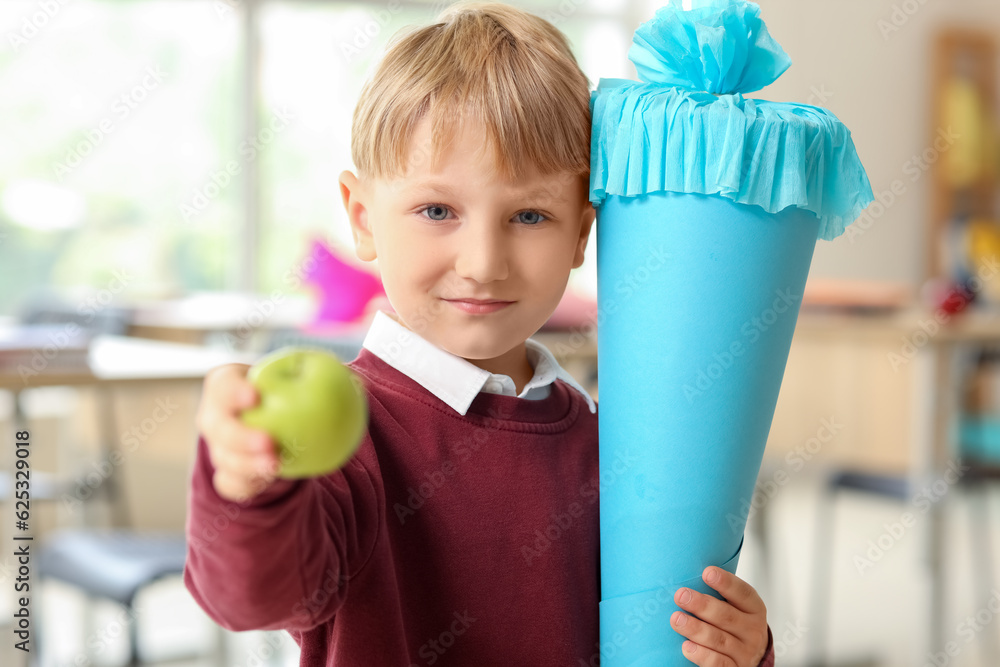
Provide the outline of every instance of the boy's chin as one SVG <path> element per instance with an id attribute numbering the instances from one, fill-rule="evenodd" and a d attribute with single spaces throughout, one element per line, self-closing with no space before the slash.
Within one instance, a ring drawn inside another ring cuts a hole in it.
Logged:
<path id="1" fill-rule="evenodd" d="M 481 337 L 471 340 L 462 334 L 452 336 L 442 335 L 436 344 L 450 353 L 468 360 L 485 360 L 494 359 L 508 353 L 514 348 L 524 343 L 524 338 L 505 336 L 498 336 L 485 340 Z"/>
<path id="2" fill-rule="evenodd" d="M 486 360 L 493 359 L 500 356 L 510 349 L 513 345 L 505 347 L 502 345 L 489 346 L 478 344 L 470 345 L 464 344 L 441 345 L 442 348 L 455 355 L 471 361 L 476 360 Z"/>

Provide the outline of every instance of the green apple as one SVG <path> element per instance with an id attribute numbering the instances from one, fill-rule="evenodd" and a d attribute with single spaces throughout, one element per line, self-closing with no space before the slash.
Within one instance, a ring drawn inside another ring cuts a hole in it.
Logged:
<path id="1" fill-rule="evenodd" d="M 280 348 L 263 357 L 248 370 L 247 378 L 258 390 L 260 399 L 257 405 L 241 413 L 241 419 L 249 427 L 266 431 L 272 436 L 279 450 L 280 469 L 278 475 L 283 478 L 316 477 L 340 468 L 353 455 L 360 443 L 368 424 L 368 406 L 363 384 L 356 374 L 333 354 L 325 350 L 299 346 Z"/>

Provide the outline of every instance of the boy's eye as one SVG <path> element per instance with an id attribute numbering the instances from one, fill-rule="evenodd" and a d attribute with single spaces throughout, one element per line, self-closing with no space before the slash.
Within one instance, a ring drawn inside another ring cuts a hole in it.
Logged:
<path id="1" fill-rule="evenodd" d="M 445 207 L 438 205 L 430 205 L 423 210 L 428 212 L 429 216 L 432 220 L 436 220 L 440 221 L 446 218 L 448 209 Z M 440 214 L 444 217 L 435 217 Z"/>
<path id="2" fill-rule="evenodd" d="M 426 213 L 429 219 L 436 221 L 442 221 L 446 219 L 449 211 L 448 207 L 438 204 L 430 204 L 421 209 L 420 213 Z M 518 213 L 517 216 L 527 216 L 526 218 L 522 218 L 522 222 L 529 226 L 534 226 L 539 224 L 546 219 L 546 216 L 539 212 L 534 210 L 526 210 Z"/>
<path id="3" fill-rule="evenodd" d="M 525 215 L 530 216 L 530 221 L 525 221 L 530 225 L 536 225 L 542 222 L 546 217 L 537 211 L 529 210 L 520 213 L 517 215 Z"/>

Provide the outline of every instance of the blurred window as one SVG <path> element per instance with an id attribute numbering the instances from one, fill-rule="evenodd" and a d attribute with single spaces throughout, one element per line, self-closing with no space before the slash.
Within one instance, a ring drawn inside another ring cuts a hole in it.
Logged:
<path id="1" fill-rule="evenodd" d="M 268 0 L 258 3 L 257 133 L 246 137 L 243 82 L 246 75 L 245 0 L 7 0 L 0 4 L 0 91 L 0 124 L 4 129 L 0 164 L 0 314 L 12 314 L 41 290 L 56 290 L 80 299 L 91 289 L 110 291 L 120 300 L 178 296 L 192 291 L 239 289 L 250 237 L 245 233 L 249 206 L 259 217 L 256 266 L 248 274 L 259 292 L 289 291 L 288 275 L 300 266 L 312 237 L 321 236 L 349 260 L 356 260 L 336 178 L 343 169 L 355 170 L 350 157 L 350 119 L 363 82 L 389 37 L 404 25 L 427 23 L 449 3 L 387 2 L 359 3 Z M 584 71 L 595 86 L 600 77 L 633 77 L 634 69 L 626 58 L 631 32 L 623 0 L 518 3 L 548 19 L 566 33 Z M 595 239 L 584 264 L 571 275 L 570 284 L 596 295 Z M 253 162 L 260 176 L 253 198 L 244 193 L 246 166 Z"/>

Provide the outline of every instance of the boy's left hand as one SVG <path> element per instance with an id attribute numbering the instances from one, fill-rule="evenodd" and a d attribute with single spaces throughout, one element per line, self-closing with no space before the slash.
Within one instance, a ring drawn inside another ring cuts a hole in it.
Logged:
<path id="1" fill-rule="evenodd" d="M 765 604 L 753 587 L 735 575 L 717 567 L 709 566 L 703 573 L 704 581 L 724 597 L 724 601 L 688 588 L 680 588 L 675 594 L 675 601 L 681 609 L 696 614 L 697 618 L 679 611 L 673 613 L 671 624 L 674 629 L 689 640 L 683 643 L 682 649 L 686 658 L 701 667 L 757 667 L 764 656 L 768 641 L 768 634 Z"/>

